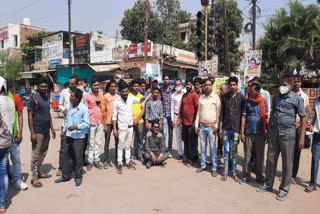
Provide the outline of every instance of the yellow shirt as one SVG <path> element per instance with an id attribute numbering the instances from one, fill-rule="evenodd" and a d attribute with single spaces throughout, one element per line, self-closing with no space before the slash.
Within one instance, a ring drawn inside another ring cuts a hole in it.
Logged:
<path id="1" fill-rule="evenodd" d="M 132 111 L 133 120 L 136 120 L 140 114 L 141 112 L 141 108 L 144 107 L 144 103 L 143 102 L 139 104 L 133 104 Z M 144 96 L 142 94 L 138 93 L 137 95 L 133 95 L 132 93 L 129 93 L 129 96 L 132 96 L 136 98 L 144 98 Z M 139 122 L 139 123 L 143 123 L 144 121 L 142 117 Z"/>

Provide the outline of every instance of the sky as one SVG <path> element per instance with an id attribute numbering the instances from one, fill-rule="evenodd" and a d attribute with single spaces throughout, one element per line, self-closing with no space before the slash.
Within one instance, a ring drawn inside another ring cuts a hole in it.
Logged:
<path id="1" fill-rule="evenodd" d="M 67 0 L 0 0 L 1 5 L 0 10 L 0 28 L 5 27 L 9 23 L 22 23 L 23 18 L 30 18 L 33 26 L 41 27 L 50 31 L 67 30 L 68 23 L 67 14 Z M 72 0 L 72 30 L 75 31 L 87 32 L 94 31 L 102 31 L 109 35 L 115 36 L 117 30 L 120 31 L 121 29 L 119 25 L 123 16 L 124 10 L 131 8 L 136 0 Z M 287 6 L 289 0 L 258 0 L 257 4 L 261 9 L 261 16 L 257 21 L 257 29 L 259 38 L 264 33 L 262 25 L 277 9 Z M 200 0 L 180 0 L 181 8 L 194 14 L 201 9 Z M 248 16 L 249 10 L 250 8 L 248 0 L 237 0 L 239 9 L 243 12 L 244 16 Z M 308 5 L 316 2 L 316 0 L 301 0 L 304 4 Z M 248 22 L 246 17 L 245 20 L 244 25 Z M 245 38 L 250 36 L 242 35 Z"/>

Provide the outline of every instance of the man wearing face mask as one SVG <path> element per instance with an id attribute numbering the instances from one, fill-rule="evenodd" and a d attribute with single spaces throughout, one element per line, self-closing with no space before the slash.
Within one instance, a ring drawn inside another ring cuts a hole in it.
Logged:
<path id="1" fill-rule="evenodd" d="M 306 126 L 306 114 L 302 97 L 292 91 L 293 81 L 292 76 L 283 76 L 279 89 L 280 93 L 274 96 L 272 102 L 272 109 L 269 126 L 268 147 L 266 170 L 266 177 L 264 185 L 258 188 L 256 192 L 271 192 L 273 187 L 279 154 L 281 153 L 282 161 L 282 180 L 279 189 L 280 190 L 277 196 L 277 200 L 284 201 L 290 189 L 294 156 L 296 132 L 296 116 L 299 115 L 301 123 L 301 133 L 299 141 L 299 147 L 301 150 L 304 146 L 304 138 Z"/>
<path id="2" fill-rule="evenodd" d="M 178 116 L 180 109 L 182 97 L 184 93 L 183 94 L 182 87 L 182 83 L 180 79 L 176 79 L 175 82 L 175 92 L 172 94 L 171 99 L 171 113 L 172 125 L 176 132 L 176 139 L 178 150 L 178 160 L 180 160 L 183 158 L 182 139 L 182 129 L 181 125 L 178 126 L 177 122 Z"/>

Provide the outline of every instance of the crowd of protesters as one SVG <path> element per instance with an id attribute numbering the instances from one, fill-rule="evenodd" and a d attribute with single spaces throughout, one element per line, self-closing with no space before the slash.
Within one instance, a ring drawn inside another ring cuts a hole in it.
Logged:
<path id="1" fill-rule="evenodd" d="M 165 166 L 167 158 L 175 158 L 187 166 L 197 166 L 197 173 L 206 172 L 209 165 L 211 174 L 214 178 L 221 172 L 220 180 L 225 181 L 230 177 L 236 182 L 242 184 L 252 182 L 251 172 L 256 174 L 256 181 L 262 185 L 256 191 L 261 192 L 272 191 L 276 173 L 278 159 L 280 154 L 282 158 L 281 182 L 276 199 L 282 201 L 287 197 L 291 185 L 298 182 L 297 178 L 301 149 L 312 147 L 311 177 L 309 185 L 304 192 L 316 191 L 320 154 L 320 87 L 314 102 L 314 109 L 310 109 L 308 96 L 301 89 L 301 76 L 284 76 L 280 82 L 279 92 L 271 100 L 269 92 L 263 89 L 263 80 L 258 77 L 248 80 L 246 92 L 242 94 L 238 88 L 239 82 L 238 77 L 230 77 L 226 84 L 220 85 L 218 94 L 213 93 L 214 78 L 202 79 L 203 78 L 186 79 L 184 83 L 179 79 L 174 79 L 174 86 L 170 85 L 170 75 L 164 75 L 161 87 L 154 80 L 149 88 L 143 78 L 130 82 L 110 80 L 104 92 L 100 87 L 100 81 L 93 79 L 89 88 L 87 83 L 71 76 L 67 87 L 60 94 L 59 107 L 64 115 L 60 133 L 61 142 L 56 183 L 69 182 L 74 171 L 75 185 L 80 186 L 83 180 L 83 170 L 91 171 L 93 167 L 100 170 L 109 169 L 114 161 L 118 174 L 122 174 L 124 167 L 135 171 L 137 159 L 149 169 L 154 166 Z M 21 98 L 10 93 L 5 79 L 0 76 L 0 213 L 6 212 L 9 179 L 18 189 L 25 190 L 29 187 L 21 180 L 21 166 L 19 144 L 22 140 L 23 122 Z M 42 172 L 42 165 L 49 147 L 50 138 L 55 138 L 56 134 L 50 113 L 50 100 L 48 96 L 48 83 L 46 79 L 38 79 L 38 93 L 31 97 L 27 106 L 29 127 L 32 145 L 31 171 L 32 171 L 31 185 L 36 188 L 43 187 L 41 179 L 50 178 L 51 174 Z M 237 168 L 238 146 L 241 141 L 244 145 L 244 157 L 242 174 L 238 174 Z M 110 156 L 110 141 L 113 136 L 115 144 L 115 154 Z M 13 165 L 11 174 L 8 157 L 9 153 Z M 103 156 L 100 149 L 104 142 Z M 207 159 L 207 149 L 209 145 L 209 153 L 209 159 Z M 173 144 L 173 133 L 175 133 L 175 144 Z M 265 158 L 265 147 L 268 153 Z M 175 153 L 173 145 L 177 147 Z M 223 166 L 219 168 L 220 161 Z"/>

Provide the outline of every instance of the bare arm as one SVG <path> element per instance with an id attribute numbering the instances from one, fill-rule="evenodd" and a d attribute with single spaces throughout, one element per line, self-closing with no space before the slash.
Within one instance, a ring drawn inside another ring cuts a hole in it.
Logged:
<path id="1" fill-rule="evenodd" d="M 18 112 L 18 127 L 17 142 L 18 144 L 22 141 L 23 137 L 22 138 L 23 126 L 23 115 L 22 111 L 18 111 L 17 114 Z"/>

